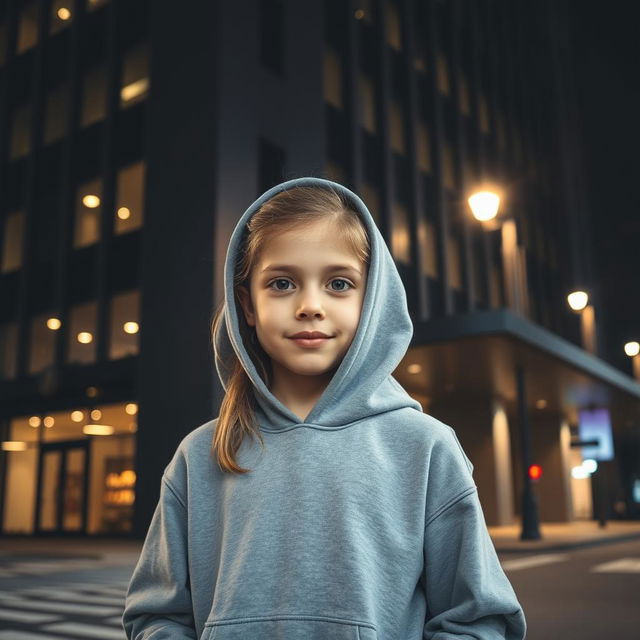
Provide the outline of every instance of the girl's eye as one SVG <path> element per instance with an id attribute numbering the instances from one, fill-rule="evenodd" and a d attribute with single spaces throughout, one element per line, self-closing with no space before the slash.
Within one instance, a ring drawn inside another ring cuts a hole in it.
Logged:
<path id="1" fill-rule="evenodd" d="M 346 291 L 354 286 L 350 282 L 344 279 L 340 278 L 336 278 L 331 281 L 331 283 L 338 282 L 348 285 L 348 287 L 341 286 L 343 287 L 336 289 L 332 288 L 333 291 L 338 292 Z M 272 286 L 278 282 L 290 283 L 290 281 L 284 278 L 278 278 L 269 283 L 268 288 L 274 289 L 278 291 L 285 291 L 288 289 L 277 287 Z"/>

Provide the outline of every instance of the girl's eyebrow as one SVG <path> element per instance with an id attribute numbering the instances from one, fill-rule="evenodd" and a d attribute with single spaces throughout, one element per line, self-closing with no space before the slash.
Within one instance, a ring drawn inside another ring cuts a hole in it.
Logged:
<path id="1" fill-rule="evenodd" d="M 294 265 L 269 265 L 260 272 L 263 273 L 269 271 L 290 271 L 294 272 L 303 271 L 303 270 Z M 361 276 L 360 271 L 354 267 L 349 265 L 332 265 L 325 267 L 325 272 L 345 271 L 345 270 L 354 272 Z"/>

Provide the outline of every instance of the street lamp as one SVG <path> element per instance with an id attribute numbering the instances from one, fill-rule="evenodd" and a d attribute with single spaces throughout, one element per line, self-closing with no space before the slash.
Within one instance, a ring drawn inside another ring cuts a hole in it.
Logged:
<path id="1" fill-rule="evenodd" d="M 571 309 L 580 315 L 581 325 L 581 332 L 583 348 L 595 356 L 597 352 L 595 322 L 595 310 L 593 305 L 589 305 L 589 297 L 588 293 L 582 290 L 576 290 L 567 295 L 567 301 Z"/>
<path id="2" fill-rule="evenodd" d="M 508 214 L 497 217 L 498 212 L 502 198 L 499 192 L 493 189 L 484 189 L 473 193 L 467 200 L 474 218 L 482 223 L 483 228 L 490 230 L 500 229 L 502 238 L 501 248 L 503 264 L 503 271 L 505 280 L 506 306 L 515 312 L 526 317 L 528 313 L 528 302 L 526 296 L 526 259 L 523 248 L 518 246 L 516 221 L 514 217 Z"/>
<path id="3" fill-rule="evenodd" d="M 640 344 L 636 341 L 627 342 L 624 346 L 625 354 L 632 358 L 633 373 L 635 378 L 640 381 Z"/>
<path id="4" fill-rule="evenodd" d="M 501 198 L 495 190 L 481 190 L 472 194 L 468 199 L 469 205 L 474 218 L 482 223 L 484 228 L 490 230 L 501 229 L 502 239 L 502 254 L 507 306 L 526 317 L 528 305 L 525 295 L 527 279 L 526 274 L 526 259 L 524 248 L 518 247 L 516 219 L 510 215 L 504 216 L 498 221 L 497 216 Z M 517 387 L 518 417 L 521 432 L 523 480 L 524 482 L 522 498 L 522 528 L 520 539 L 525 540 L 540 539 L 537 498 L 533 491 L 531 473 L 531 441 L 525 387 L 525 373 L 523 365 L 516 365 L 515 375 Z"/>

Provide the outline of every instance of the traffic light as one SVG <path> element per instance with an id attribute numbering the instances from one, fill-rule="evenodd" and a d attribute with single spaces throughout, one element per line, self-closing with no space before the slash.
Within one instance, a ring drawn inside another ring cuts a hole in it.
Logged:
<path id="1" fill-rule="evenodd" d="M 533 481 L 539 480 L 542 475 L 542 466 L 535 464 L 529 465 L 528 474 L 529 478 Z"/>

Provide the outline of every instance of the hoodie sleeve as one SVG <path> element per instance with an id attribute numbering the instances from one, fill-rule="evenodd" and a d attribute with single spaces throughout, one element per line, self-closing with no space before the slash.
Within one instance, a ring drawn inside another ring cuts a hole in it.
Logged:
<path id="1" fill-rule="evenodd" d="M 423 636 L 425 640 L 523 640 L 527 628 L 523 610 L 510 583 L 501 566 L 487 528 L 478 493 L 471 474 L 473 468 L 452 429 L 453 442 L 448 438 L 449 446 L 439 447 L 429 483 L 435 504 L 441 505 L 427 511 L 424 539 L 424 580 L 427 603 L 427 613 Z"/>
<path id="2" fill-rule="evenodd" d="M 129 584 L 122 621 L 128 640 L 173 640 L 196 639 L 196 635 L 191 597 L 187 553 L 187 511 L 184 501 L 164 474 L 161 483 L 160 497 L 150 524 L 140 557 Z"/>

